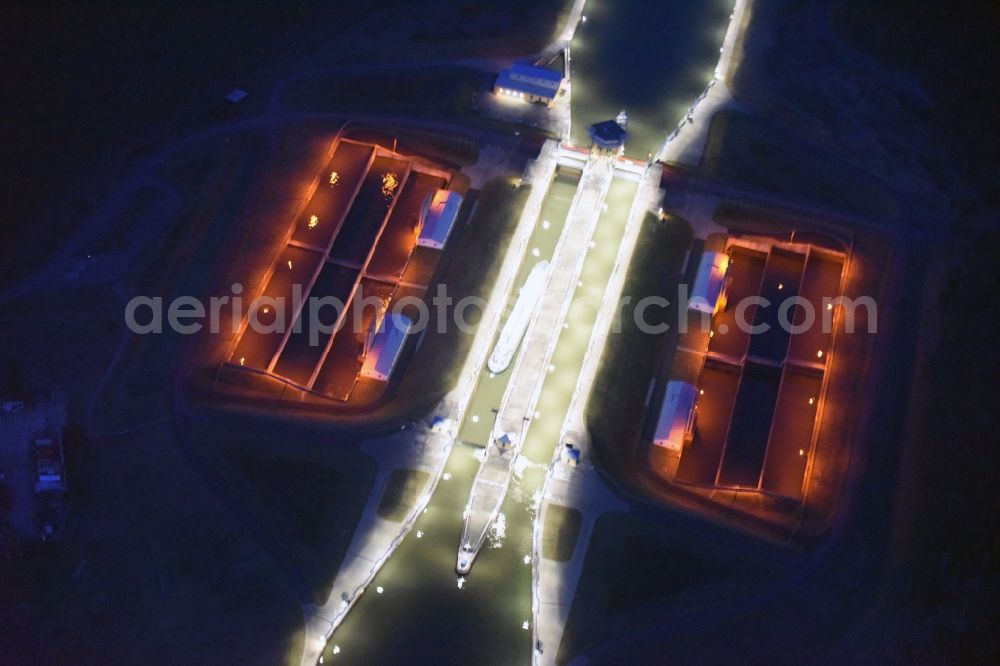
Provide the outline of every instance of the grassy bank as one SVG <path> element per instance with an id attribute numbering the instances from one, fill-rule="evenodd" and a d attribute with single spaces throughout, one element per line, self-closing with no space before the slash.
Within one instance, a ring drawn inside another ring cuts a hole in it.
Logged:
<path id="1" fill-rule="evenodd" d="M 641 331 L 636 323 L 635 309 L 638 302 L 647 296 L 661 296 L 672 302 L 667 308 L 649 307 L 644 314 L 645 321 L 654 326 L 665 323 L 672 326 L 676 319 L 676 289 L 685 255 L 692 241 L 692 231 L 689 223 L 675 218 L 663 223 L 654 214 L 646 214 L 621 294 L 632 299 L 622 310 L 622 330 L 609 335 L 586 409 L 586 418 L 595 456 L 606 472 L 619 478 L 633 467 L 634 454 L 646 413 L 645 399 L 651 380 L 656 376 L 663 351 L 671 332 L 652 334 Z"/>
<path id="2" fill-rule="evenodd" d="M 430 476 L 427 472 L 418 470 L 404 469 L 397 469 L 390 475 L 384 492 L 377 509 L 377 514 L 384 519 L 396 522 L 401 522 L 415 505 L 420 494 L 426 486 Z"/>
<path id="3" fill-rule="evenodd" d="M 572 557 L 582 525 L 582 515 L 579 510 L 551 503 L 546 510 L 542 540 L 542 558 L 563 562 L 569 561 Z"/>
<path id="4" fill-rule="evenodd" d="M 355 443 L 339 438 L 337 442 L 307 429 L 272 427 L 264 429 L 252 423 L 243 424 L 209 416 L 194 429 L 194 442 L 211 462 L 216 473 L 239 500 L 241 505 L 280 547 L 312 591 L 313 600 L 321 602 L 325 600 L 372 488 L 377 470 L 375 461 L 359 451 Z"/>
<path id="5" fill-rule="evenodd" d="M 735 543 L 720 539 L 707 539 L 664 525 L 662 521 L 631 513 L 609 512 L 597 519 L 584 562 L 580 580 L 569 614 L 556 662 L 568 663 L 589 649 L 603 647 L 610 642 L 650 628 L 670 617 L 678 619 L 727 604 L 726 594 L 733 594 L 773 584 L 775 571 L 761 565 L 756 553 L 743 552 L 739 558 L 732 557 Z M 644 663 L 624 656 L 624 662 Z"/>
<path id="6" fill-rule="evenodd" d="M 799 142 L 795 142 L 762 120 L 734 111 L 722 111 L 713 116 L 700 170 L 706 177 L 745 185 L 818 202 L 836 208 L 850 211 L 878 219 L 887 219 L 897 214 L 895 203 L 872 182 L 855 169 L 831 155 L 827 155 Z"/>

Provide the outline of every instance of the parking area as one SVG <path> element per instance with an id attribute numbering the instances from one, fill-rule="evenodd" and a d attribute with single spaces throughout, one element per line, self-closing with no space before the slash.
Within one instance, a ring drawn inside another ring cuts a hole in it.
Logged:
<path id="1" fill-rule="evenodd" d="M 433 196 L 435 191 L 444 187 L 446 183 L 443 179 L 431 175 L 413 171 L 391 214 L 368 267 L 369 275 L 395 280 L 401 279 L 414 253 L 414 245 L 419 228 L 422 209 L 429 197 Z M 426 276 L 425 283 L 431 276 Z"/>
<path id="2" fill-rule="evenodd" d="M 259 306 L 250 308 L 249 317 L 232 359 L 241 366 L 264 371 L 268 369 L 284 338 L 284 331 L 288 330 L 295 315 L 293 293 L 297 285 L 301 297 L 323 262 L 322 255 L 314 251 L 288 245 L 273 265 L 273 272 L 259 299 Z"/>
<path id="3" fill-rule="evenodd" d="M 788 353 L 789 361 L 802 364 L 825 364 L 824 355 L 831 348 L 832 332 L 829 326 L 824 326 L 824 317 L 832 318 L 833 308 L 831 303 L 824 303 L 823 299 L 840 293 L 840 286 L 843 270 L 843 261 L 839 258 L 812 251 L 805 264 L 800 291 L 800 296 L 810 303 L 816 318 L 815 322 L 800 333 L 791 335 Z M 800 312 L 794 321 L 797 325 L 804 323 L 804 314 Z"/>
<path id="4" fill-rule="evenodd" d="M 371 146 L 342 141 L 338 145 L 332 158 L 318 177 L 315 192 L 303 212 L 295 222 L 291 241 L 308 245 L 325 253 L 336 235 L 360 181 L 368 170 L 375 151 Z"/>
<path id="5" fill-rule="evenodd" d="M 775 410 L 762 474 L 761 489 L 783 496 L 798 499 L 802 492 L 803 480 L 807 464 L 813 428 L 819 403 L 819 397 L 822 386 L 822 374 L 789 366 L 784 372 Z"/>

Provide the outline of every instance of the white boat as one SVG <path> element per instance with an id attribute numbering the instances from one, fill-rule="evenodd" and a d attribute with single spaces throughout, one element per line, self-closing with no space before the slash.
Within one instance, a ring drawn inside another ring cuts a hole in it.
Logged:
<path id="1" fill-rule="evenodd" d="M 533 312 L 544 291 L 550 265 L 548 261 L 542 260 L 534 266 L 524 284 L 521 288 L 516 302 L 502 329 L 499 337 L 487 364 L 489 371 L 495 374 L 501 373 L 508 367 L 517 348 L 525 332 Z"/>

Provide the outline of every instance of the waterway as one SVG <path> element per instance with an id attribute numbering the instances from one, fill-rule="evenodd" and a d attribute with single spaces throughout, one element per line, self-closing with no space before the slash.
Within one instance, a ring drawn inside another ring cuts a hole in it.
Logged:
<path id="1" fill-rule="evenodd" d="M 534 415 L 521 454 L 533 462 L 547 465 L 551 459 L 570 405 L 594 326 L 615 261 L 633 199 L 636 195 L 638 183 L 626 180 L 614 179 L 611 185 L 591 241 L 592 245 L 584 262 L 577 287 L 574 291 L 564 327 L 560 334 L 551 360 L 550 371 L 544 381 Z"/>
<path id="2" fill-rule="evenodd" d="M 532 268 L 542 260 L 551 261 L 556 246 L 563 230 L 580 175 L 578 171 L 559 168 L 544 201 L 538 221 L 527 245 L 527 251 L 514 282 L 515 286 L 508 298 L 497 336 L 517 300 L 519 288 L 526 280 Z M 495 375 L 485 368 L 485 364 L 472 395 L 464 421 L 459 431 L 459 440 L 485 447 L 492 431 L 494 420 L 512 373 L 513 364 L 500 374 Z"/>
<path id="3" fill-rule="evenodd" d="M 332 637 L 325 654 L 325 663 L 394 663 L 418 656 L 422 663 L 478 663 L 517 664 L 531 661 L 531 568 L 524 558 L 531 555 L 531 539 L 538 495 L 576 384 L 601 300 L 614 263 L 637 186 L 636 182 L 614 179 L 604 202 L 567 316 L 567 326 L 560 333 L 551 364 L 556 368 L 545 378 L 538 405 L 539 413 L 529 428 L 522 457 L 497 521 L 461 588 L 454 570 L 465 506 L 483 450 L 475 444 L 456 442 L 443 477 L 425 512 Z M 556 206 L 566 196 L 557 177 L 553 201 L 545 203 L 537 227 L 541 227 L 547 211 L 565 218 L 569 202 Z M 461 432 L 470 440 L 472 411 L 471 405 Z M 506 379 L 494 399 L 499 404 Z M 491 382 L 485 369 L 481 382 Z"/>
<path id="4" fill-rule="evenodd" d="M 457 577 L 454 571 L 465 506 L 474 476 L 511 371 L 492 377 L 484 367 L 441 481 L 425 512 L 330 639 L 324 654 L 324 663 L 451 663 L 506 664 L 531 663 L 531 568 L 524 558 L 530 555 L 536 498 L 559 436 L 636 191 L 636 183 L 615 179 L 605 200 L 573 299 L 565 330 L 560 331 L 549 374 L 545 379 L 517 472 L 488 541 L 465 580 Z M 712 77 L 732 5 L 729 0 L 616 0 L 590 0 L 571 50 L 573 141 L 587 146 L 586 126 L 610 118 L 625 108 L 629 116 L 627 155 L 644 159 L 659 146 Z M 506 308 L 509 313 L 519 287 L 536 261 L 551 258 L 574 193 L 576 178 L 565 173 L 554 180 Z"/>
<path id="5" fill-rule="evenodd" d="M 588 0 L 584 10 L 587 21 L 579 25 L 571 43 L 571 90 L 572 138 L 577 145 L 589 146 L 587 127 L 594 123 L 612 119 L 624 108 L 629 116 L 626 154 L 645 161 L 648 153 L 655 154 L 667 135 L 680 120 L 713 76 L 733 4 L 731 0 Z"/>
<path id="6" fill-rule="evenodd" d="M 462 515 L 483 448 L 457 442 L 445 467 L 445 474 L 426 509 L 393 556 L 387 560 L 373 582 L 333 635 L 324 654 L 324 664 L 460 663 L 477 664 L 505 664 L 528 663 L 531 652 L 531 630 L 523 627 L 531 618 L 531 566 L 523 560 L 531 551 L 532 498 L 522 490 L 522 482 L 538 488 L 544 478 L 544 469 L 531 470 L 524 480 L 515 480 L 503 506 L 506 523 L 516 525 L 503 537 L 492 535 L 460 589 L 454 569 L 463 522 Z"/>

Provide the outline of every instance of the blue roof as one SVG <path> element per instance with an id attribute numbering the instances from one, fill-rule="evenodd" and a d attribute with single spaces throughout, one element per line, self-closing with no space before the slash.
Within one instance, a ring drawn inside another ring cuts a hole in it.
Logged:
<path id="1" fill-rule="evenodd" d="M 701 258 L 689 301 L 689 308 L 708 313 L 713 315 L 724 286 L 729 259 L 727 254 L 719 252 L 704 252 Z"/>
<path id="2" fill-rule="evenodd" d="M 540 67 L 519 64 L 515 63 L 510 68 L 502 70 L 498 75 L 496 83 L 497 87 L 511 89 L 549 99 L 553 99 L 557 94 L 563 78 L 560 72 Z M 524 80 L 520 77 L 539 79 L 548 85 Z"/>
<path id="3" fill-rule="evenodd" d="M 626 130 L 613 120 L 610 120 L 592 125 L 587 129 L 593 141 L 601 145 L 614 147 L 624 144 L 627 134 Z"/>
<path id="4" fill-rule="evenodd" d="M 406 315 L 395 312 L 387 312 L 380 323 L 370 348 L 362 365 L 361 375 L 386 382 L 398 358 L 411 325 L 411 321 Z"/>
<path id="5" fill-rule="evenodd" d="M 654 444 L 679 451 L 683 448 L 684 437 L 690 417 L 696 401 L 696 388 L 691 384 L 684 381 L 668 381 L 667 390 L 661 408 L 654 436 Z"/>
<path id="6" fill-rule="evenodd" d="M 515 63 L 508 69 L 513 73 L 525 76 L 535 77 L 547 80 L 557 84 L 561 82 L 563 77 L 560 72 L 546 68 L 529 65 Z"/>
<path id="7" fill-rule="evenodd" d="M 429 196 L 425 206 L 423 223 L 418 238 L 418 244 L 440 249 L 444 246 L 452 229 L 462 202 L 462 196 L 453 191 L 442 189 Z"/>
<path id="8" fill-rule="evenodd" d="M 506 70 L 499 74 L 496 83 L 497 87 L 509 89 L 536 95 L 546 98 L 551 99 L 555 97 L 556 91 L 537 85 L 528 82 L 515 80 L 510 78 L 510 72 Z"/>

